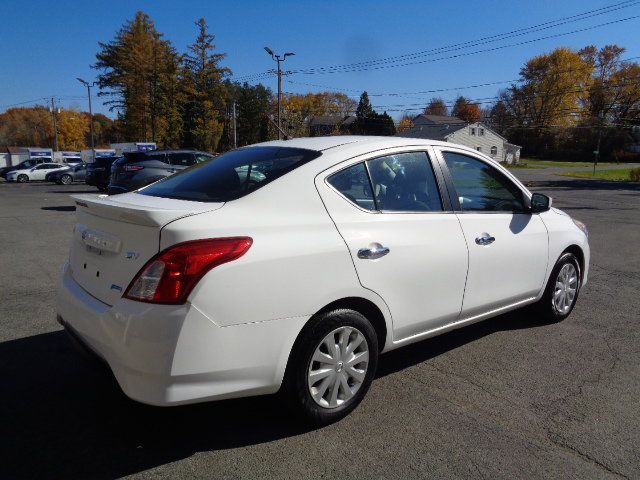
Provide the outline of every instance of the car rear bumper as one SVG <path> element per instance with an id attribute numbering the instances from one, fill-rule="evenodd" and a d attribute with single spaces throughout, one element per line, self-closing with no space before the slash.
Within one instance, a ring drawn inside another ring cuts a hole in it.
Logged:
<path id="1" fill-rule="evenodd" d="M 308 317 L 298 317 L 224 327 L 219 326 L 192 305 L 154 305 L 122 299 L 110 306 L 89 295 L 73 278 L 68 263 L 63 268 L 62 282 L 58 292 L 58 315 L 60 323 L 84 345 L 108 364 L 125 394 L 135 400 L 152 405 L 165 406 L 254 395 L 274 393 L 279 389 L 289 355 L 295 339 Z"/>

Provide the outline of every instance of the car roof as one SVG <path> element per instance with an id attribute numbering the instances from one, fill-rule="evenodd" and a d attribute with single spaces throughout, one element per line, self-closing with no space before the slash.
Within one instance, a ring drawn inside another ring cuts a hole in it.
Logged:
<path id="1" fill-rule="evenodd" d="M 433 145 L 447 145 L 447 142 L 425 139 L 420 139 L 400 137 L 380 136 L 353 136 L 304 137 L 287 140 L 281 140 L 265 142 L 253 145 L 251 146 L 273 146 L 301 148 L 317 151 L 323 151 L 345 145 L 357 146 L 366 149 L 375 150 L 381 148 L 387 148 L 414 145 L 426 146 Z"/>
<path id="2" fill-rule="evenodd" d="M 156 150 L 152 150 L 145 152 L 140 152 L 143 153 L 147 154 L 162 153 L 195 153 L 212 155 L 207 152 L 198 150 L 188 149 L 158 149 Z"/>

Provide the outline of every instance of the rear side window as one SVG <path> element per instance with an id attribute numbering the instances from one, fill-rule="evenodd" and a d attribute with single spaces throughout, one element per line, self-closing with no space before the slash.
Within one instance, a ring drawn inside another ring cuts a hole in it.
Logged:
<path id="1" fill-rule="evenodd" d="M 435 176 L 426 152 L 409 152 L 382 157 L 368 161 L 369 170 L 379 211 L 387 211 L 422 212 L 443 210 Z"/>
<path id="2" fill-rule="evenodd" d="M 151 154 L 148 153 L 144 155 L 131 156 L 131 160 L 134 161 L 139 161 L 147 159 L 148 160 L 154 160 L 159 161 L 165 163 L 169 163 L 166 157 L 166 154 L 162 153 L 154 153 L 156 154 L 151 153 Z"/>
<path id="3" fill-rule="evenodd" d="M 168 155 L 171 165 L 184 166 L 192 166 L 195 162 L 195 156 L 191 153 L 172 153 Z"/>
<path id="4" fill-rule="evenodd" d="M 373 194 L 366 169 L 364 163 L 359 163 L 343 170 L 333 175 L 328 178 L 328 183 L 349 200 L 360 207 L 369 210 L 376 210 Z"/>
<path id="5" fill-rule="evenodd" d="M 199 201 L 224 202 L 236 199 L 246 195 L 302 165 L 320 156 L 321 152 L 303 149 L 284 147 L 250 147 L 231 151 L 208 162 L 200 163 L 151 185 L 138 192 L 141 194 L 160 197 Z"/>

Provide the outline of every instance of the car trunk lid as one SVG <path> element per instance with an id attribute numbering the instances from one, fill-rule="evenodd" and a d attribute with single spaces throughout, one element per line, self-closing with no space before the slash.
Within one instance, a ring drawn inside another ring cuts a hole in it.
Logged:
<path id="1" fill-rule="evenodd" d="M 218 209 L 225 203 L 206 203 L 147 196 L 135 193 L 130 193 L 110 197 L 103 195 L 82 195 L 72 196 L 76 204 L 77 219 L 70 254 L 70 264 L 73 277 L 87 292 L 104 303 L 111 305 L 120 298 L 131 281 L 144 264 L 159 251 L 161 228 L 176 219 Z"/>

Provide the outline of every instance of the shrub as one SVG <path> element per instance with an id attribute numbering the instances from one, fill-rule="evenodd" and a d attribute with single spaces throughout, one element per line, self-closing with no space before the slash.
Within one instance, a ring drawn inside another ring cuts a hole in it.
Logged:
<path id="1" fill-rule="evenodd" d="M 640 168 L 634 168 L 630 170 L 630 177 L 631 181 L 633 181 L 640 182 Z"/>

